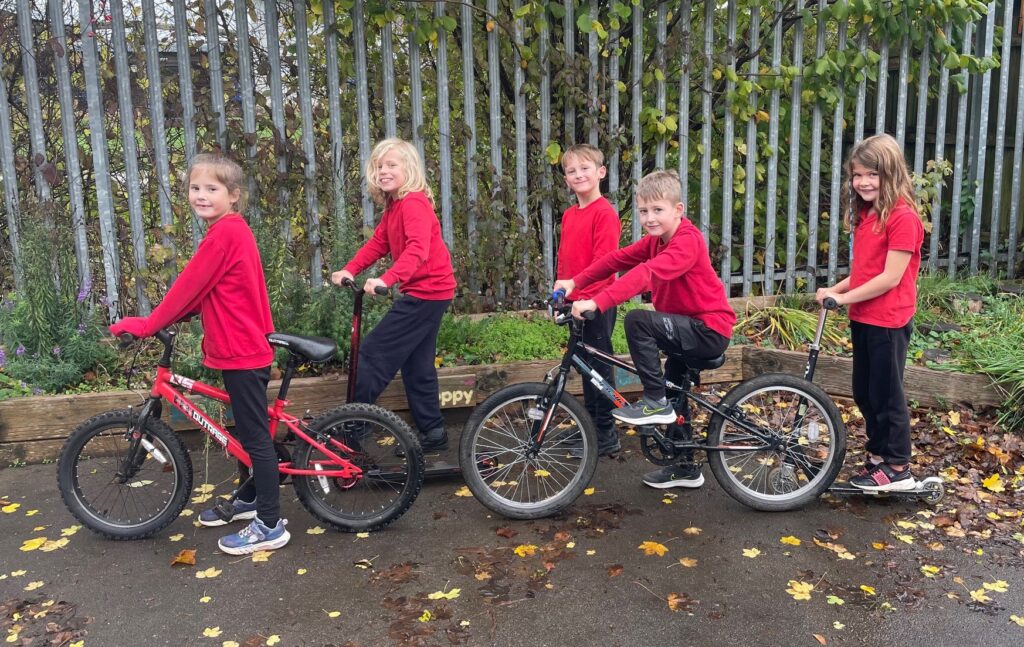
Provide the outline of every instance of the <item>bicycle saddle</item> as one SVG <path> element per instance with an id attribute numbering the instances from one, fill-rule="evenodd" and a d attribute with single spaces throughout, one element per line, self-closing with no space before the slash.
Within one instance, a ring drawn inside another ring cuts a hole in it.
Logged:
<path id="1" fill-rule="evenodd" d="M 714 358 L 708 359 L 698 359 L 677 354 L 668 354 L 668 356 L 681 360 L 689 369 L 698 371 L 703 370 L 708 370 L 721 367 L 725 363 L 726 359 L 724 354 Z"/>
<path id="2" fill-rule="evenodd" d="M 330 359 L 337 354 L 337 343 L 333 340 L 328 338 L 304 336 L 278 332 L 267 334 L 267 340 L 271 345 L 285 348 L 292 354 L 311 362 L 322 362 Z"/>

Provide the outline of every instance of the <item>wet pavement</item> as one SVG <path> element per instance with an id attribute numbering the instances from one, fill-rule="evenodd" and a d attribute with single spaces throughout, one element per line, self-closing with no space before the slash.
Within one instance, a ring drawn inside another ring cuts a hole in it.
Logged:
<path id="1" fill-rule="evenodd" d="M 705 466 L 706 485 L 698 490 L 654 491 L 639 483 L 649 466 L 639 454 L 635 437 L 627 437 L 618 459 L 602 459 L 589 494 L 560 517 L 532 522 L 503 520 L 463 493 L 458 478 L 431 479 L 409 512 L 385 530 L 360 538 L 321 527 L 298 503 L 290 487 L 283 489 L 282 506 L 294 539 L 264 562 L 224 555 L 215 546 L 224 529 L 194 528 L 195 514 L 208 504 L 188 504 L 193 516 L 183 516 L 150 540 L 111 542 L 76 526 L 56 490 L 55 465 L 0 468 L 0 641 L 18 645 L 130 646 L 135 645 L 498 645 L 502 646 L 811 645 L 1023 645 L 1024 631 L 1011 617 L 1024 618 L 1024 545 L 1011 537 L 951 538 L 929 522 L 934 509 L 917 502 L 828 497 L 798 512 L 769 514 L 750 511 L 726 496 Z M 231 491 L 231 465 L 217 452 L 194 451 L 195 487 L 213 483 L 216 495 Z M 196 550 L 195 566 L 170 566 L 183 548 Z"/>

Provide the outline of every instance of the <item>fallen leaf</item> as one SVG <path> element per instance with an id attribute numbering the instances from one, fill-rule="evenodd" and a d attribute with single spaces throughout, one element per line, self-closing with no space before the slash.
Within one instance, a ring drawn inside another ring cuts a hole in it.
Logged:
<path id="1" fill-rule="evenodd" d="M 983 604 L 991 601 L 991 598 L 986 595 L 984 588 L 980 588 L 976 590 L 970 591 L 970 597 L 975 601 Z"/>
<path id="2" fill-rule="evenodd" d="M 170 564 L 172 566 L 179 565 L 194 566 L 196 563 L 196 549 L 183 549 L 173 558 Z"/>
<path id="3" fill-rule="evenodd" d="M 829 605 L 841 606 L 845 604 L 845 600 L 835 595 L 831 594 L 827 596 L 826 600 Z"/>
<path id="4" fill-rule="evenodd" d="M 669 609 L 675 612 L 686 609 L 692 601 L 687 594 L 681 595 L 673 592 L 668 594 L 666 601 Z"/>
<path id="5" fill-rule="evenodd" d="M 641 550 L 648 556 L 655 555 L 659 556 L 664 556 L 668 551 L 667 547 L 657 542 L 649 541 L 645 541 L 637 547 Z"/>
<path id="6" fill-rule="evenodd" d="M 609 577 L 616 577 L 622 574 L 624 568 L 622 564 L 616 564 L 608 567 L 607 572 Z"/>
<path id="7" fill-rule="evenodd" d="M 360 532 L 355 534 L 356 538 L 364 539 L 369 537 L 370 536 L 368 532 Z"/>
<path id="8" fill-rule="evenodd" d="M 70 537 L 77 533 L 78 530 L 83 527 L 80 525 L 74 525 L 69 527 L 62 529 L 61 534 L 64 537 Z"/>
<path id="9" fill-rule="evenodd" d="M 342 612 L 338 611 L 330 611 L 325 613 L 331 618 L 336 618 L 340 616 Z"/>
<path id="10" fill-rule="evenodd" d="M 685 557 L 678 559 L 678 563 L 683 566 L 689 568 L 695 567 L 698 563 L 698 560 L 694 558 Z"/>
<path id="11" fill-rule="evenodd" d="M 21 503 L 11 503 L 0 508 L 3 512 L 8 514 L 13 513 L 19 508 L 21 507 Z"/>
<path id="12" fill-rule="evenodd" d="M 424 610 L 422 614 L 418 619 L 421 622 L 429 622 L 432 618 L 432 613 L 428 610 Z"/>
<path id="13" fill-rule="evenodd" d="M 454 492 L 455 496 L 462 497 L 472 497 L 472 494 L 468 487 L 469 486 L 462 486 Z"/>
<path id="14" fill-rule="evenodd" d="M 205 596 L 205 595 L 199 599 L 200 602 L 205 604 L 210 602 L 213 599 L 209 596 Z"/>
<path id="15" fill-rule="evenodd" d="M 48 541 L 46 537 L 39 537 L 28 540 L 25 540 L 21 546 L 20 550 L 24 552 L 28 552 L 36 550 L 46 543 Z"/>
<path id="16" fill-rule="evenodd" d="M 1024 617 L 1019 616 L 1015 615 L 1011 615 L 1010 620 L 1019 626 L 1024 627 Z"/>
<path id="17" fill-rule="evenodd" d="M 683 533 L 689 535 L 698 535 L 702 533 L 702 529 L 698 527 L 692 527 L 692 526 L 683 530 Z"/>
<path id="18" fill-rule="evenodd" d="M 820 634 L 813 634 L 813 636 L 817 642 L 821 645 L 827 645 L 827 641 L 825 637 Z"/>
<path id="19" fill-rule="evenodd" d="M 222 647 L 240 647 L 239 643 L 236 641 L 230 640 L 222 642 Z"/>
<path id="20" fill-rule="evenodd" d="M 595 492 L 595 488 L 593 487 L 589 487 L 585 489 L 583 493 L 586 496 L 590 496 L 594 494 Z"/>
<path id="21" fill-rule="evenodd" d="M 196 572 L 195 577 L 201 579 L 209 579 L 217 577 L 223 572 L 213 567 L 209 568 L 202 571 Z"/>
<path id="22" fill-rule="evenodd" d="M 173 542 L 177 542 L 183 539 L 184 535 L 180 533 L 168 537 L 169 541 Z"/>
<path id="23" fill-rule="evenodd" d="M 279 643 L 280 639 L 279 635 L 274 634 L 268 637 L 266 641 L 266 645 L 271 647 Z"/>
<path id="24" fill-rule="evenodd" d="M 925 564 L 920 567 L 921 572 L 927 577 L 934 578 L 939 573 L 941 569 L 939 567 L 932 565 Z"/>
<path id="25" fill-rule="evenodd" d="M 447 592 L 437 591 L 428 595 L 428 599 L 433 600 L 445 599 L 450 600 L 458 598 L 462 589 L 458 588 L 454 588 Z"/>
<path id="26" fill-rule="evenodd" d="M 780 538 L 780 543 L 786 544 L 788 545 L 797 546 L 801 545 L 801 540 L 793 536 L 788 536 Z"/>
<path id="27" fill-rule="evenodd" d="M 371 561 L 366 559 L 359 559 L 361 560 L 354 561 L 353 564 L 355 567 L 366 570 L 372 568 L 373 565 Z"/>
<path id="28" fill-rule="evenodd" d="M 272 551 L 259 550 L 252 553 L 251 560 L 255 563 L 264 562 L 268 562 L 270 558 L 273 553 Z"/>
<path id="29" fill-rule="evenodd" d="M 760 550 L 756 548 L 749 548 L 747 549 L 743 549 L 742 554 L 746 557 L 751 558 L 755 558 L 761 554 Z"/>
<path id="30" fill-rule="evenodd" d="M 1003 580 L 998 580 L 992 583 L 983 582 L 983 587 L 985 590 L 1003 593 L 1007 592 L 1008 588 L 1008 583 Z"/>
<path id="31" fill-rule="evenodd" d="M 999 473 L 995 473 L 982 481 L 982 486 L 993 492 L 999 493 L 1005 491 L 1005 487 L 1002 481 Z"/>
<path id="32" fill-rule="evenodd" d="M 504 538 L 510 539 L 517 535 L 519 532 L 509 527 L 500 527 L 496 530 L 496 534 Z"/>
<path id="33" fill-rule="evenodd" d="M 307 569 L 303 568 L 299 568 L 296 572 L 297 575 L 303 575 L 307 573 Z"/>
<path id="34" fill-rule="evenodd" d="M 525 557 L 534 555 L 537 549 L 537 545 L 527 544 L 517 546 L 514 550 L 515 554 L 521 557 Z"/>
<path id="35" fill-rule="evenodd" d="M 586 555 L 588 556 L 592 556 L 596 554 L 596 550 L 592 549 L 590 549 L 586 551 Z"/>
<path id="36" fill-rule="evenodd" d="M 845 628 L 845 624 L 844 624 L 838 620 L 833 622 L 833 627 L 838 630 L 841 630 Z"/>
<path id="37" fill-rule="evenodd" d="M 219 637 L 222 633 L 222 632 L 219 626 L 210 628 L 210 627 L 204 629 L 202 635 L 205 637 L 213 637 L 211 638 Z"/>
<path id="38" fill-rule="evenodd" d="M 306 533 L 310 535 L 319 535 L 324 533 L 326 531 L 322 527 L 316 526 L 306 530 Z"/>
<path id="39" fill-rule="evenodd" d="M 546 470 L 542 469 L 538 469 L 533 472 L 534 476 L 538 478 L 545 478 L 550 476 L 550 472 Z"/>
<path id="40" fill-rule="evenodd" d="M 33 581 L 23 588 L 26 591 L 32 591 L 40 588 L 45 584 L 41 581 Z"/>
<path id="41" fill-rule="evenodd" d="M 803 581 L 789 580 L 789 588 L 785 590 L 796 600 L 810 600 L 811 595 L 810 595 L 814 588 L 814 585 Z"/>
<path id="42" fill-rule="evenodd" d="M 876 592 L 874 588 L 870 586 L 866 585 L 860 585 L 859 589 L 868 595 L 875 596 Z"/>

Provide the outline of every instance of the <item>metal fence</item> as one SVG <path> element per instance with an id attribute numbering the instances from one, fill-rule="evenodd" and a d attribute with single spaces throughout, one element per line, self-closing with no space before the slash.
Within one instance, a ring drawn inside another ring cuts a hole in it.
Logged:
<path id="1" fill-rule="evenodd" d="M 923 0 L 893 9 L 908 26 L 897 40 L 879 38 L 877 21 L 843 19 L 832 0 L 728 0 L 718 3 L 479 0 L 392 3 L 370 9 L 363 0 L 308 6 L 304 0 L 252 4 L 215 1 L 5 0 L 0 3 L 0 30 L 5 46 L 0 64 L 0 166 L 4 197 L 3 247 L 16 284 L 20 280 L 19 232 L 36 212 L 71 230 L 80 283 L 101 271 L 112 313 L 130 288 L 140 311 L 150 308 L 146 278 L 154 243 L 169 251 L 196 245 L 203 232 L 176 194 L 174 176 L 197 150 L 219 146 L 252 163 L 271 155 L 278 180 L 253 184 L 252 221 L 277 214 L 281 240 L 294 247 L 315 289 L 332 261 L 324 242 L 374 224 L 378 214 L 359 176 L 375 139 L 404 135 L 426 155 L 445 241 L 452 247 L 464 284 L 524 295 L 552 283 L 559 211 L 570 203 L 557 171 L 557 152 L 578 140 L 600 145 L 607 155 L 607 193 L 621 210 L 628 239 L 642 233 L 632 214 L 631 186 L 653 168 L 679 168 L 688 212 L 708 238 L 723 280 L 733 294 L 800 292 L 843 275 L 848 254 L 840 218 L 841 163 L 851 143 L 876 132 L 889 131 L 903 144 L 913 171 L 923 174 L 928 160 L 948 160 L 953 168 L 932 203 L 924 263 L 931 271 L 1016 275 L 1024 112 L 1019 1 L 995 2 L 966 26 L 936 25 Z M 842 80 L 831 101 L 804 87 L 808 71 L 830 51 L 850 52 L 878 62 L 837 72 Z M 936 61 L 937 35 L 966 55 L 1001 64 L 966 74 L 957 60 Z M 485 271 L 496 260 L 510 267 L 506 274 Z M 303 215 L 280 217 L 293 206 Z M 737 100 L 738 88 L 754 87 Z"/>

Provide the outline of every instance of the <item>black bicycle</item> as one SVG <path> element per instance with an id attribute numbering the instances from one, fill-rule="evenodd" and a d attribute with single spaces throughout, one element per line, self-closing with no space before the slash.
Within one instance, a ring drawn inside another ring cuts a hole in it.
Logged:
<path id="1" fill-rule="evenodd" d="M 762 374 L 737 384 L 715 403 L 691 389 L 700 383 L 700 371 L 717 368 L 725 363 L 724 355 L 707 361 L 669 355 L 672 370 L 665 385 L 678 417 L 669 425 L 639 427 L 642 454 L 655 465 L 672 465 L 700 450 L 705 452 L 714 477 L 730 496 L 756 510 L 781 511 L 796 509 L 817 498 L 830 487 L 842 467 L 846 449 L 846 430 L 837 406 L 821 388 L 811 383 L 828 309 L 836 308 L 831 302 L 821 310 L 804 377 L 780 373 Z M 574 368 L 619 408 L 628 401 L 592 367 L 599 361 L 636 374 L 634 366 L 580 341 L 584 322 L 573 318 L 563 298 L 556 294 L 550 302 L 556 324 L 569 326 L 569 342 L 562 359 L 543 382 L 514 384 L 493 393 L 473 411 L 462 434 L 459 457 L 464 479 L 475 497 L 489 509 L 510 518 L 533 519 L 555 514 L 570 505 L 588 485 L 597 465 L 596 426 L 580 401 L 565 391 L 570 371 Z M 691 418 L 692 403 L 710 414 L 705 437 L 694 437 Z M 570 458 L 568 449 L 582 446 L 582 459 Z"/>

